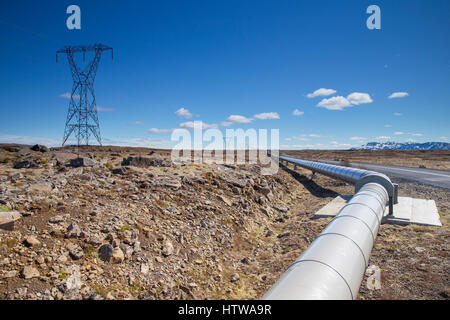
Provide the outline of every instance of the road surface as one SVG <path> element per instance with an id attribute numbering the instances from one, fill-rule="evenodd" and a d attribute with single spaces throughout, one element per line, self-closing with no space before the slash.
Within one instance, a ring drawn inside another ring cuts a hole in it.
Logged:
<path id="1" fill-rule="evenodd" d="M 351 162 L 350 165 L 356 168 L 361 168 L 378 172 L 383 173 L 387 175 L 392 178 L 394 177 L 419 182 L 425 184 L 436 186 L 448 189 L 450 189 L 450 171 L 421 168 L 406 167 L 389 165 L 368 164 L 364 163 L 355 163 Z M 340 161 L 326 160 L 315 160 L 317 161 L 331 164 L 340 165 Z"/>

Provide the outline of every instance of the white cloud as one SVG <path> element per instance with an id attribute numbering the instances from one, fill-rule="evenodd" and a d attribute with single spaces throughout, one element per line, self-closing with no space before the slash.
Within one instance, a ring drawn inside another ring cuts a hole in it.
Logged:
<path id="1" fill-rule="evenodd" d="M 128 138 L 108 139 L 109 138 L 103 139 L 103 145 L 127 146 L 143 147 L 166 148 L 170 148 L 173 142 L 166 140 L 147 138 L 126 137 Z"/>
<path id="2" fill-rule="evenodd" d="M 285 141 L 291 141 L 293 139 L 291 138 L 285 138 Z"/>
<path id="3" fill-rule="evenodd" d="M 141 125 L 146 124 L 144 122 L 140 121 L 135 121 L 131 123 L 134 125 Z"/>
<path id="4" fill-rule="evenodd" d="M 393 133 L 395 134 L 393 135 L 403 135 L 404 133 L 405 132 L 397 131 Z"/>
<path id="5" fill-rule="evenodd" d="M 0 134 L 0 143 L 21 144 L 30 145 L 39 144 L 51 147 L 61 146 L 61 139 L 55 139 L 39 137 L 27 136 L 22 136 L 10 135 Z"/>
<path id="6" fill-rule="evenodd" d="M 262 113 L 256 114 L 255 113 L 254 118 L 261 120 L 274 119 L 279 119 L 280 117 L 278 113 L 276 112 L 270 112 L 268 113 Z"/>
<path id="7" fill-rule="evenodd" d="M 395 92 L 388 96 L 389 99 L 398 98 L 403 98 L 409 96 L 409 93 L 405 92 Z"/>
<path id="8" fill-rule="evenodd" d="M 312 98 L 320 96 L 328 96 L 336 93 L 336 90 L 332 89 L 329 89 L 321 88 L 311 93 L 307 94 L 308 99 L 309 98 Z"/>
<path id="9" fill-rule="evenodd" d="M 221 121 L 221 126 L 227 127 L 232 125 L 233 123 L 234 122 L 227 121 L 223 121 L 222 123 Z"/>
<path id="10" fill-rule="evenodd" d="M 188 109 L 183 108 L 179 108 L 181 109 L 178 109 L 175 113 L 176 116 L 181 117 L 188 118 L 186 119 L 192 118 L 192 114 L 190 113 Z"/>
<path id="11" fill-rule="evenodd" d="M 382 140 L 387 140 L 392 138 L 389 136 L 380 136 L 375 139 Z"/>
<path id="12" fill-rule="evenodd" d="M 191 129 L 195 129 L 200 128 L 205 129 L 214 128 L 218 128 L 218 125 L 216 124 L 208 124 L 201 121 L 190 121 L 186 122 L 180 123 L 180 127 L 182 128 Z"/>
<path id="13" fill-rule="evenodd" d="M 304 112 L 297 109 L 295 109 L 292 114 L 296 116 L 300 116 L 304 114 Z"/>
<path id="14" fill-rule="evenodd" d="M 253 121 L 253 119 L 252 118 L 248 118 L 244 116 L 238 115 L 231 115 L 227 118 L 227 122 L 236 123 L 249 123 Z"/>
<path id="15" fill-rule="evenodd" d="M 97 106 L 94 108 L 98 111 L 103 112 L 101 111 L 106 112 L 111 112 L 115 110 L 114 108 L 107 108 L 99 106 Z"/>
<path id="16" fill-rule="evenodd" d="M 356 105 L 362 104 L 369 103 L 373 102 L 369 94 L 365 93 L 354 92 L 347 96 L 347 99 L 351 104 Z"/>
<path id="17" fill-rule="evenodd" d="M 393 126 L 390 124 L 386 124 L 385 123 L 384 127 L 388 128 Z"/>
<path id="18" fill-rule="evenodd" d="M 317 134 L 309 134 L 310 137 L 316 138 L 320 138 L 321 136 Z"/>
<path id="19" fill-rule="evenodd" d="M 173 131 L 175 129 L 164 129 L 154 128 L 150 128 L 149 131 L 151 133 L 169 133 Z"/>
<path id="20" fill-rule="evenodd" d="M 336 141 L 331 141 L 331 144 L 333 145 L 337 145 L 340 144 Z"/>
<path id="21" fill-rule="evenodd" d="M 413 133 L 410 135 L 414 136 L 418 136 L 419 137 L 424 135 L 421 133 Z"/>
<path id="22" fill-rule="evenodd" d="M 317 106 L 319 107 L 323 107 L 329 110 L 342 110 L 346 107 L 351 107 L 351 106 L 373 102 L 369 94 L 365 93 L 354 92 L 350 94 L 346 98 L 342 96 L 337 96 L 326 99 L 326 98 L 320 101 Z"/>
<path id="23" fill-rule="evenodd" d="M 296 148 L 305 149 L 309 149 L 314 147 L 314 145 L 292 145 L 292 147 Z"/>
<path id="24" fill-rule="evenodd" d="M 294 139 L 301 141 L 307 141 L 310 139 L 303 137 L 299 137 L 293 136 L 293 140 Z"/>
<path id="25" fill-rule="evenodd" d="M 367 140 L 365 139 L 367 138 L 355 136 L 353 137 L 351 137 L 350 140 L 355 141 Z"/>
<path id="26" fill-rule="evenodd" d="M 444 140 L 449 139 L 445 136 L 441 136 L 440 139 Z"/>
<path id="27" fill-rule="evenodd" d="M 67 99 L 71 99 L 71 93 L 67 92 L 66 93 L 60 94 L 59 97 Z M 81 97 L 78 95 L 74 95 L 73 98 L 78 99 Z"/>
<path id="28" fill-rule="evenodd" d="M 240 124 L 246 123 L 250 123 L 254 120 L 257 119 L 261 120 L 274 119 L 280 119 L 279 113 L 275 112 L 269 112 L 267 113 L 262 113 L 256 114 L 251 118 L 246 117 L 241 115 L 230 115 L 226 120 L 221 122 L 221 126 L 227 127 L 230 126 L 235 123 L 242 123 Z"/>
<path id="29" fill-rule="evenodd" d="M 322 107 L 327 109 L 328 110 L 343 110 L 345 107 L 349 107 L 353 105 L 344 97 L 342 96 L 336 96 L 331 98 L 321 100 L 317 105 L 318 107 Z"/>
<path id="30" fill-rule="evenodd" d="M 392 115 L 396 116 L 402 116 L 402 113 L 397 112 Z"/>

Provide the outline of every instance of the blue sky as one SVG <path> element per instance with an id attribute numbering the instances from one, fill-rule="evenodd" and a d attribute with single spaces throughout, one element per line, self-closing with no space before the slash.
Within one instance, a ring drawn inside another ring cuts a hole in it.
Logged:
<path id="1" fill-rule="evenodd" d="M 1 115 L 0 142 L 60 144 L 69 100 L 61 96 L 71 90 L 72 82 L 67 61 L 62 57 L 55 64 L 55 51 L 66 45 L 101 43 L 114 47 L 114 61 L 108 52 L 103 55 L 94 85 L 96 94 L 102 136 L 105 144 L 170 147 L 170 129 L 190 126 L 190 122 L 199 121 L 222 130 L 229 128 L 280 129 L 280 145 L 284 148 L 346 148 L 372 141 L 450 141 L 450 95 L 450 1 L 400 1 L 252 1 L 248 0 L 206 1 L 19 1 L 0 2 L 0 65 Z M 68 30 L 66 26 L 66 7 L 76 3 L 81 9 L 81 30 Z M 369 30 L 366 26 L 366 8 L 373 3 L 381 8 L 381 30 Z"/>

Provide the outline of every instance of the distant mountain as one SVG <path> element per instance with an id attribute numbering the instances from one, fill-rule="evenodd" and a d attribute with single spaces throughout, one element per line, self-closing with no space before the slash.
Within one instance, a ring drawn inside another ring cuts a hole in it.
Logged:
<path id="1" fill-rule="evenodd" d="M 450 150 L 450 143 L 442 142 L 431 142 L 419 143 L 407 142 L 403 143 L 391 142 L 370 142 L 358 148 L 352 148 L 352 150 L 411 150 Z"/>

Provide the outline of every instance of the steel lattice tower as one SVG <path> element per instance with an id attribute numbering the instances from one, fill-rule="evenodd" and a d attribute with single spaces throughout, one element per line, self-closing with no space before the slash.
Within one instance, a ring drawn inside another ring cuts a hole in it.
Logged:
<path id="1" fill-rule="evenodd" d="M 56 61 L 60 53 L 66 54 L 68 59 L 73 79 L 73 83 L 67 116 L 62 144 L 63 146 L 74 130 L 77 138 L 78 146 L 84 144 L 89 146 L 89 137 L 92 134 L 101 146 L 101 139 L 96 102 L 93 85 L 102 52 L 106 50 L 111 50 L 113 55 L 113 48 L 100 44 L 83 46 L 66 46 L 56 52 Z M 74 59 L 74 54 L 78 52 L 83 52 L 83 61 L 85 58 L 85 52 L 94 51 L 94 57 L 82 70 L 77 64 Z"/>

